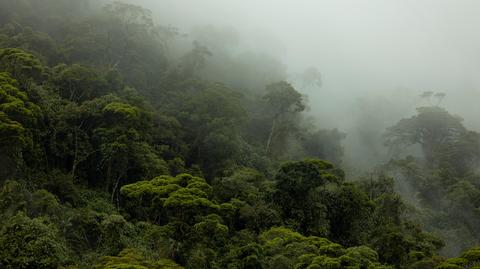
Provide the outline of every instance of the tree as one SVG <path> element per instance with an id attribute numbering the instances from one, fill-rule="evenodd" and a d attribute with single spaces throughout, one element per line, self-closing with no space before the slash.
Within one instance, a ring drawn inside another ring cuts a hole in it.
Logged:
<path id="1" fill-rule="evenodd" d="M 27 52 L 20 49 L 12 48 L 7 48 L 5 49 L 0 49 L 0 70 L 7 72 L 15 79 L 19 82 L 20 86 L 24 89 L 30 88 L 32 82 L 37 82 L 41 80 L 45 72 L 44 67 L 38 58 L 31 54 Z"/>
<path id="2" fill-rule="evenodd" d="M 302 99 L 302 95 L 295 90 L 290 84 L 282 80 L 281 82 L 273 83 L 266 86 L 266 93 L 263 97 L 268 106 L 268 109 L 272 115 L 272 123 L 266 146 L 266 153 L 269 154 L 272 146 L 272 142 L 278 134 L 280 129 L 278 125 L 286 124 L 285 121 L 289 115 L 299 113 L 305 109 L 305 105 Z"/>
<path id="3" fill-rule="evenodd" d="M 435 269 L 457 269 L 474 268 L 478 267 L 478 264 L 480 264 L 480 247 L 474 247 L 465 251 L 458 257 L 451 258 L 440 264 L 439 266 L 435 267 Z"/>
<path id="4" fill-rule="evenodd" d="M 104 125 L 97 128 L 93 131 L 93 138 L 99 147 L 101 156 L 100 165 L 101 169 L 106 172 L 106 187 L 111 189 L 112 195 L 112 202 L 120 186 L 121 180 L 130 178 L 128 173 L 134 171 L 136 176 L 147 178 L 155 175 L 168 173 L 165 161 L 158 156 L 157 153 L 146 141 L 144 133 L 151 123 L 150 118 L 148 113 L 140 108 L 123 102 L 110 102 L 103 107 L 102 112 L 102 116 Z"/>
<path id="5" fill-rule="evenodd" d="M 158 268 L 171 269 L 182 269 L 182 267 L 173 261 L 168 259 L 149 260 L 142 252 L 136 249 L 128 248 L 123 250 L 122 250 L 118 256 L 105 256 L 101 257 L 99 262 L 95 265 L 94 269 L 111 269 L 118 268 L 141 269 L 154 269 Z"/>
<path id="6" fill-rule="evenodd" d="M 421 146 L 427 162 L 430 167 L 434 166 L 438 164 L 438 154 L 443 145 L 457 142 L 462 134 L 467 131 L 461 122 L 462 121 L 459 117 L 451 115 L 448 111 L 440 107 L 422 107 L 417 109 L 418 114 L 408 119 L 402 119 L 395 125 L 388 128 L 385 134 L 386 141 L 385 145 L 398 152 L 402 147 L 407 147 L 416 144 Z"/>
<path id="7" fill-rule="evenodd" d="M 11 218 L 17 214 L 17 212 L 22 212 L 26 214 L 28 206 L 27 199 L 29 194 L 24 188 L 21 184 L 16 181 L 7 181 L 3 183 L 2 188 L 0 192 L 0 215 L 7 219 Z"/>
<path id="8" fill-rule="evenodd" d="M 120 191 L 125 200 L 125 206 L 131 215 L 139 219 L 148 219 L 158 223 L 166 223 L 170 220 L 179 220 L 187 223 L 194 224 L 195 216 L 202 215 L 213 212 L 219 209 L 219 205 L 210 200 L 212 188 L 208 185 L 204 179 L 186 174 L 180 174 L 175 177 L 167 176 L 160 176 L 148 181 L 141 181 L 123 186 Z"/>
<path id="9" fill-rule="evenodd" d="M 445 167 L 453 168 L 458 175 L 465 176 L 471 174 L 476 168 L 480 162 L 480 133 L 473 131 L 466 131 L 459 136 L 457 140 L 451 143 L 446 143 L 439 149 L 438 154 L 439 163 Z"/>
<path id="10" fill-rule="evenodd" d="M 70 101 L 80 103 L 86 100 L 90 100 L 103 95 L 107 94 L 107 80 L 97 73 L 95 69 L 75 64 L 71 66 L 63 65 L 56 66 L 53 70 L 53 74 L 52 79 L 56 89 L 58 89 L 61 97 Z"/>
<path id="11" fill-rule="evenodd" d="M 48 137 L 51 154 L 54 163 L 70 173 L 73 177 L 86 178 L 90 184 L 103 187 L 111 193 L 112 200 L 117 197 L 118 191 L 122 184 L 130 182 L 131 178 L 140 179 L 152 177 L 158 174 L 168 173 L 167 163 L 161 158 L 159 151 L 152 144 L 154 123 L 151 111 L 142 103 L 142 99 L 138 100 L 131 96 L 121 97 L 111 94 L 79 103 L 60 100 L 58 106 L 54 108 L 57 112 L 49 114 L 49 121 L 51 125 L 50 136 Z"/>
<path id="12" fill-rule="evenodd" d="M 33 129 L 37 127 L 37 122 L 41 115 L 40 108 L 35 104 L 30 101 L 26 93 L 18 88 L 17 81 L 11 77 L 8 73 L 0 72 L 0 148 L 1 150 L 0 157 L 3 161 L 3 173 L 0 173 L 1 178 L 12 176 L 17 170 L 18 166 L 22 161 L 22 151 L 33 144 Z"/>
<path id="13" fill-rule="evenodd" d="M 55 227 L 45 218 L 36 218 L 32 219 L 26 216 L 22 213 L 19 213 L 7 221 L 0 230 L 0 264 L 2 268 L 10 269 L 17 268 L 38 268 L 43 269 L 56 268 L 62 264 L 66 258 L 66 248 Z"/>
<path id="14" fill-rule="evenodd" d="M 323 159 L 329 160 L 338 165 L 341 163 L 344 154 L 343 147 L 341 143 L 344 138 L 345 140 L 346 134 L 337 130 L 338 129 L 327 130 L 321 129 L 311 133 L 302 134 L 301 143 L 307 157 Z"/>
<path id="15" fill-rule="evenodd" d="M 262 264 L 263 258 L 263 247 L 256 243 L 249 243 L 241 245 L 232 247 L 229 251 L 225 256 L 223 260 L 224 266 L 225 268 L 238 269 L 259 269 L 264 268 Z"/>
<path id="16" fill-rule="evenodd" d="M 329 225 L 327 217 L 328 210 L 324 202 L 325 194 L 328 185 L 337 185 L 343 183 L 343 172 L 334 168 L 334 166 L 329 162 L 311 159 L 301 161 L 284 163 L 280 168 L 275 177 L 277 191 L 274 194 L 274 201 L 281 209 L 282 217 L 286 223 L 289 223 L 299 231 L 304 234 L 323 235 L 327 235 L 329 230 Z"/>
<path id="17" fill-rule="evenodd" d="M 235 170 L 232 175 L 220 178 L 215 181 L 213 185 L 213 193 L 216 199 L 222 202 L 227 202 L 232 204 L 235 209 L 235 213 L 231 223 L 231 227 L 238 230 L 245 228 L 258 232 L 277 225 L 281 224 L 281 219 L 278 211 L 271 203 L 274 190 L 274 183 L 268 180 L 260 173 L 252 169 L 244 168 Z"/>
<path id="18" fill-rule="evenodd" d="M 207 57 L 212 56 L 212 54 L 205 45 L 204 46 L 197 41 L 194 41 L 192 50 L 185 55 L 183 57 L 180 64 L 180 72 L 183 78 L 187 79 L 193 77 L 199 70 L 205 66 Z"/>
<path id="19" fill-rule="evenodd" d="M 345 249 L 340 244 L 334 243 L 325 238 L 313 236 L 306 237 L 298 233 L 283 227 L 278 227 L 266 231 L 259 236 L 263 246 L 266 258 L 264 260 L 265 268 L 357 268 L 388 268 L 390 267 L 382 266 L 378 259 L 378 254 L 373 250 L 365 246 L 354 247 Z"/>
<path id="20" fill-rule="evenodd" d="M 296 81 L 300 87 L 301 90 L 311 87 L 318 88 L 322 86 L 322 77 L 320 71 L 314 67 L 309 67 L 303 72 L 299 74 L 295 77 L 297 81 Z"/>
<path id="21" fill-rule="evenodd" d="M 385 136 L 385 145 L 390 147 L 393 152 L 399 153 L 401 149 L 414 145 L 420 145 L 426 162 L 426 167 L 430 169 L 435 169 L 440 168 L 444 171 L 450 169 L 456 173 L 454 174 L 464 176 L 472 171 L 480 161 L 480 135 L 476 132 L 467 130 L 462 123 L 462 119 L 449 113 L 445 109 L 438 107 L 423 107 L 417 109 L 418 114 L 408 119 L 402 119 L 395 125 L 387 129 Z"/>
<path id="22" fill-rule="evenodd" d="M 158 83 L 162 73 L 167 67 L 166 44 L 175 35 L 175 31 L 169 27 L 156 26 L 153 21 L 151 11 L 136 5 L 115 1 L 104 7 L 103 12 L 86 20 L 82 20 L 78 23 L 67 25 L 67 34 L 63 38 L 63 46 L 67 59 L 72 62 L 96 66 L 103 70 L 116 70 L 120 71 L 128 84 L 141 90 L 146 94 L 152 94 L 153 90 Z"/>
<path id="23" fill-rule="evenodd" d="M 365 192 L 364 192 L 355 185 L 351 184 L 345 184 L 335 190 L 330 192 L 325 202 L 324 202 L 327 208 L 327 216 L 329 224 L 329 238 L 334 241 L 346 246 L 356 246 L 366 244 L 369 238 L 371 232 L 374 227 L 373 216 L 375 206 L 368 198 Z"/>
<path id="24" fill-rule="evenodd" d="M 185 157 L 186 165 L 189 166 L 196 164 L 200 165 L 207 178 L 211 178 L 217 175 L 222 170 L 231 165 L 235 162 L 239 153 L 239 145 L 241 142 L 240 131 L 246 119 L 247 113 L 241 103 L 243 99 L 240 94 L 219 83 L 213 83 L 201 81 L 189 81 L 182 84 L 178 91 L 170 93 L 168 97 L 171 98 L 171 102 L 160 110 L 176 118 L 181 125 L 184 135 L 183 140 L 190 141 L 188 151 Z"/>

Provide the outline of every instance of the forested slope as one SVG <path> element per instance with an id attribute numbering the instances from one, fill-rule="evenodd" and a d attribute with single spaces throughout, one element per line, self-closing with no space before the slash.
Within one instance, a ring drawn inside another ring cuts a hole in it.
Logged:
<path id="1" fill-rule="evenodd" d="M 174 28 L 156 25 L 149 11 L 137 6 L 116 2 L 102 5 L 84 0 L 0 1 L 0 268 L 371 268 L 473 268 L 480 263 L 480 252 L 475 247 L 459 258 L 446 260 L 438 254 L 446 242 L 424 229 L 457 237 L 461 234 L 470 239 L 457 252 L 478 243 L 480 191 L 475 170 L 478 160 L 479 134 L 466 129 L 458 118 L 439 107 L 420 108 L 416 116 L 400 121 L 385 132 L 386 145 L 396 152 L 404 145 L 420 144 L 426 158 L 399 156 L 368 175 L 354 175 L 347 181 L 341 168 L 343 132 L 314 127 L 304 114 L 308 104 L 295 85 L 319 85 L 319 75 L 312 69 L 296 82 L 287 82 L 285 67 L 267 55 L 250 53 L 235 57 L 228 53 L 228 40 L 217 46 L 208 45 L 209 28 L 198 30 L 193 38 L 186 38 Z M 399 178 L 416 185 L 421 201 L 414 210 L 396 190 Z"/>

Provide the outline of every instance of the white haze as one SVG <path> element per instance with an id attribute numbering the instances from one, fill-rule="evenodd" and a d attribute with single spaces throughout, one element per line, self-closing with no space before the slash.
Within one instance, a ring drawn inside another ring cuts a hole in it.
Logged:
<path id="1" fill-rule="evenodd" d="M 377 147 L 365 146 L 358 134 L 371 117 L 378 141 L 385 128 L 394 124 L 401 118 L 413 116 L 416 107 L 429 104 L 418 96 L 424 91 L 445 92 L 447 96 L 442 103 L 450 112 L 463 117 L 467 128 L 480 131 L 480 122 L 477 118 L 480 113 L 480 16 L 480 1 L 468 0 L 241 0 L 131 0 L 131 2 L 151 9 L 158 24 L 176 26 L 181 33 L 188 33 L 193 27 L 201 25 L 213 25 L 217 27 L 231 27 L 237 30 L 246 49 L 268 53 L 281 60 L 290 73 L 300 72 L 311 66 L 316 67 L 322 74 L 323 86 L 318 89 L 303 90 L 309 97 L 310 112 L 317 120 L 318 125 L 323 128 L 337 128 L 347 133 L 345 147 L 347 167 L 364 167 L 386 157 L 379 140 Z"/>
<path id="2" fill-rule="evenodd" d="M 247 41 L 254 49 L 274 54 L 293 72 L 312 66 L 318 67 L 323 76 L 323 87 L 318 92 L 309 92 L 312 112 L 325 113 L 324 109 L 318 107 L 314 104 L 329 96 L 336 99 L 335 106 L 346 108 L 352 98 L 343 98 L 370 95 L 400 89 L 411 89 L 404 95 L 414 97 L 421 92 L 429 90 L 448 93 L 444 105 L 454 113 L 464 115 L 467 125 L 475 125 L 473 116 L 480 114 L 480 107 L 477 103 L 480 85 L 480 1 L 470 0 L 400 0 L 394 1 L 374 0 L 197 0 L 145 0 L 135 2 L 152 9 L 160 23 L 173 25 L 186 32 L 196 25 L 232 26 L 247 37 Z M 338 118 L 340 126 L 332 126 L 342 128 L 342 121 Z M 329 93 L 326 97 L 321 91 Z"/>

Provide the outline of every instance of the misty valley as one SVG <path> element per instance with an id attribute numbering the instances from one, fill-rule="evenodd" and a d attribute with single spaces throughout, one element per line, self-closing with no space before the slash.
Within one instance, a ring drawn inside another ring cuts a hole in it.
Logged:
<path id="1" fill-rule="evenodd" d="M 209 0 L 0 0 L 0 268 L 11 269 L 221 269 L 480 269 L 480 106 L 479 53 L 480 2 L 464 0 L 329 0 L 241 1 Z"/>

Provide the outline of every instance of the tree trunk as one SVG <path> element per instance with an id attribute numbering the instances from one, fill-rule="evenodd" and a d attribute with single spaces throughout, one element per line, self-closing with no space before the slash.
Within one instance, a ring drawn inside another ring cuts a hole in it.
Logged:
<path id="1" fill-rule="evenodd" d="M 72 166 L 71 173 L 72 178 L 75 178 L 75 174 L 76 168 L 78 164 L 78 134 L 76 126 L 74 129 L 75 142 L 74 157 Z"/>
<path id="2" fill-rule="evenodd" d="M 114 203 L 115 194 L 117 194 L 117 198 L 118 199 L 118 194 L 117 191 L 120 181 L 124 174 L 125 174 L 126 170 L 124 170 L 117 176 L 116 181 L 113 187 L 111 198 L 111 203 Z M 118 204 L 118 201 L 117 199 L 117 201 Z"/>
<path id="3" fill-rule="evenodd" d="M 111 198 L 111 203 L 114 203 L 114 199 L 116 191 L 117 191 L 117 187 L 118 187 L 121 176 L 119 175 L 117 178 L 115 183 L 113 187 Z"/>
<path id="4" fill-rule="evenodd" d="M 273 120 L 272 125 L 269 136 L 267 141 L 266 150 L 266 155 L 268 155 L 270 150 L 271 144 L 274 134 L 276 125 L 277 117 L 276 115 Z"/>

